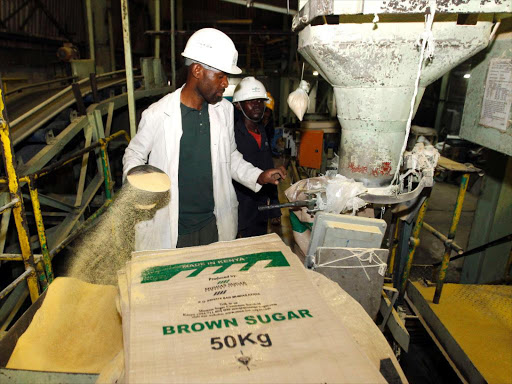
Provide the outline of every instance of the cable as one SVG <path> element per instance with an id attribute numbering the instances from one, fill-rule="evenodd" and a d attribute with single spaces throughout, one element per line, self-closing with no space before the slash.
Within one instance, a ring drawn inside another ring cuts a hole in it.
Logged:
<path id="1" fill-rule="evenodd" d="M 430 0 L 430 4 L 425 17 L 425 27 L 424 31 L 420 36 L 417 43 L 419 46 L 419 41 L 422 40 L 421 45 L 420 57 L 413 95 L 411 101 L 409 116 L 407 121 L 405 139 L 400 154 L 395 173 L 390 185 L 391 187 L 399 178 L 400 168 L 403 161 L 403 156 L 407 146 L 408 138 L 409 137 L 416 99 L 418 92 L 422 69 L 424 61 L 433 57 L 434 51 L 434 40 L 432 30 L 436 8 L 436 4 L 435 0 Z M 426 57 L 424 56 L 426 51 Z"/>
<path id="2" fill-rule="evenodd" d="M 512 234 L 510 234 L 503 237 L 485 244 L 468 251 L 462 253 L 453 257 L 449 260 L 450 262 L 457 259 L 461 258 L 466 257 L 473 254 L 478 253 L 488 248 L 496 246 L 507 242 L 512 241 Z M 432 266 L 436 267 L 442 264 L 442 262 L 437 262 L 433 264 L 432 265 Z"/>

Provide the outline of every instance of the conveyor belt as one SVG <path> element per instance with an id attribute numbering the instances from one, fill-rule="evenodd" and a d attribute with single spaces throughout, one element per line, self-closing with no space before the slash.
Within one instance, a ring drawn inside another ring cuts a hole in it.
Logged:
<path id="1" fill-rule="evenodd" d="M 75 103 L 75 99 L 71 87 L 69 90 L 56 98 L 45 106 L 31 115 L 25 114 L 14 118 L 10 116 L 11 120 L 10 125 L 13 145 L 16 145 L 26 138 L 66 108 Z M 104 89 L 116 85 L 121 84 L 126 82 L 126 78 L 101 78 L 97 79 L 97 86 L 98 90 Z M 84 96 L 91 93 L 91 87 L 88 82 L 80 85 L 82 96 Z"/>
<path id="2" fill-rule="evenodd" d="M 5 102 L 6 104 L 9 121 L 13 121 L 27 112 L 36 107 L 59 92 L 66 88 L 69 84 L 43 89 L 29 89 L 19 93 L 14 94 L 6 98 Z"/>

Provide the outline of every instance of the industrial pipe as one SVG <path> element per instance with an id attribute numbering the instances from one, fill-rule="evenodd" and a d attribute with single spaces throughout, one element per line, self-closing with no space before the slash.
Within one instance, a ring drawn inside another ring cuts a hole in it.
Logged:
<path id="1" fill-rule="evenodd" d="M 466 257 L 483 251 L 487 249 L 488 248 L 492 247 L 508 242 L 512 241 L 512 234 L 510 234 L 490 242 L 483 245 L 459 254 L 451 258 L 450 257 L 450 261 L 456 260 L 457 259 Z M 442 264 L 442 262 L 437 262 L 432 265 L 436 267 Z M 512 264 L 512 262 L 509 263 Z"/>
<path id="2" fill-rule="evenodd" d="M 23 261 L 23 258 L 21 254 L 2 253 L 1 255 L 0 253 L 0 261 Z M 41 259 L 42 255 L 40 254 L 34 254 L 34 262 L 37 264 Z"/>
<path id="3" fill-rule="evenodd" d="M 245 0 L 221 0 L 223 1 L 244 6 L 247 7 L 251 7 L 255 8 L 269 11 L 293 16 L 297 14 L 297 11 L 286 8 L 279 7 L 262 3 L 254 2 L 248 2 Z"/>
<path id="4" fill-rule="evenodd" d="M 128 104 L 130 131 L 130 137 L 133 138 L 136 133 L 135 99 L 134 96 L 133 71 L 130 36 L 130 28 L 129 17 L 128 0 L 121 0 L 122 28 L 123 26 L 123 38 L 125 58 L 125 65 L 127 82 Z"/>
<path id="5" fill-rule="evenodd" d="M 46 100 L 16 119 L 11 122 L 9 126 L 14 127 L 18 124 L 23 120 L 29 117 L 49 104 L 65 94 L 72 90 L 72 86 L 70 85 Z M 90 80 L 86 78 L 76 82 L 76 84 L 82 84 Z"/>
<path id="6" fill-rule="evenodd" d="M 170 4 L 171 30 L 170 28 L 171 36 L 171 67 L 172 79 L 171 77 L 172 85 L 171 84 L 173 92 L 176 88 L 176 66 L 175 62 L 176 58 L 175 47 L 175 2 L 174 0 L 170 0 Z"/>
<path id="7" fill-rule="evenodd" d="M 35 113 L 42 109 L 60 97 L 64 95 L 72 90 L 72 86 L 70 85 L 38 105 L 13 121 L 10 124 L 11 127 L 15 127 L 18 124 L 23 120 L 31 116 Z M 120 70 L 118 71 L 114 71 L 95 76 L 97 80 L 101 78 L 123 73 L 126 71 L 124 70 Z M 89 78 L 85 78 L 76 82 L 76 84 L 81 85 L 91 80 Z"/>
<path id="8" fill-rule="evenodd" d="M 90 59 L 92 59 L 95 63 L 95 57 L 94 36 L 94 26 L 92 10 L 91 0 L 86 0 L 86 9 L 87 19 L 88 31 L 89 53 Z"/>
<path id="9" fill-rule="evenodd" d="M 155 12 L 155 30 L 156 32 L 160 31 L 160 0 L 154 0 Z M 155 58 L 158 59 L 160 58 L 160 35 L 157 33 L 154 38 L 155 38 L 154 55 Z"/>
<path id="10" fill-rule="evenodd" d="M 316 200 L 298 200 L 296 201 L 279 204 L 266 205 L 258 206 L 258 211 L 262 211 L 276 209 L 295 207 L 307 207 L 309 211 L 310 210 L 314 209 L 316 204 Z"/>
<path id="11" fill-rule="evenodd" d="M 73 80 L 77 78 L 73 76 L 69 76 L 69 77 L 60 78 L 48 81 L 47 81 L 36 83 L 31 84 L 19 87 L 10 91 L 5 93 L 5 96 L 9 96 L 9 95 L 17 93 L 27 89 L 34 88 L 41 86 L 69 80 Z"/>
<path id="12" fill-rule="evenodd" d="M 69 155 L 65 157 L 59 161 L 41 169 L 29 175 L 24 176 L 20 178 L 20 181 L 28 182 L 31 178 L 35 180 L 43 176 L 44 176 L 58 168 L 59 168 L 81 157 L 85 154 L 88 153 L 118 137 L 124 135 L 126 140 L 129 142 L 129 137 L 126 131 L 122 130 L 117 132 L 106 138 L 101 138 L 96 142 L 85 148 L 73 154 Z"/>
<path id="13" fill-rule="evenodd" d="M 109 37 L 109 47 L 111 66 L 111 71 L 115 71 L 116 66 L 115 57 L 115 52 L 114 35 L 113 31 L 112 14 L 112 3 L 111 5 L 112 0 L 110 0 L 108 5 L 107 14 L 108 23 Z"/>
<path id="14" fill-rule="evenodd" d="M 440 240 L 442 241 L 445 246 L 449 246 L 452 250 L 456 252 L 460 255 L 464 252 L 464 250 L 452 240 L 451 240 L 443 234 L 428 224 L 427 223 L 423 223 L 423 227 L 429 232 Z M 437 263 L 433 265 L 439 265 L 442 263 Z"/>
<path id="15" fill-rule="evenodd" d="M 15 206 L 19 201 L 18 197 L 12 200 L 12 201 L 1 207 L 0 208 L 0 213 L 2 213 L 8 209 L 9 209 Z"/>
<path id="16" fill-rule="evenodd" d="M 20 181 L 25 182 L 29 182 L 32 177 L 35 180 L 41 177 L 46 175 L 52 171 L 65 165 L 88 153 L 120 136 L 124 136 L 128 143 L 130 140 L 130 138 L 126 131 L 122 130 L 117 132 L 106 138 L 100 138 L 98 142 L 94 143 L 87 147 L 73 154 L 68 155 L 59 161 L 28 175 L 19 178 Z M 0 180 L 0 184 L 7 184 L 9 179 L 2 178 Z"/>
<path id="17" fill-rule="evenodd" d="M 24 280 L 29 278 L 29 276 L 35 272 L 33 268 L 31 267 L 30 267 L 26 270 L 17 278 L 10 284 L 0 292 L 0 300 L 7 296 L 10 292 Z"/>

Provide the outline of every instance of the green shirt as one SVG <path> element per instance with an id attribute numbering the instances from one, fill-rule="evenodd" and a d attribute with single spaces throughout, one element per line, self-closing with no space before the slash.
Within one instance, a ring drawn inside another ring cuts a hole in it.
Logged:
<path id="1" fill-rule="evenodd" d="M 200 111 L 181 104 L 181 113 L 183 134 L 180 143 L 179 172 L 178 176 L 179 198 L 179 211 L 178 234 L 182 235 L 199 231 L 215 218 L 213 213 L 214 207 L 213 186 L 210 141 L 210 126 L 207 102 L 204 102 Z"/>

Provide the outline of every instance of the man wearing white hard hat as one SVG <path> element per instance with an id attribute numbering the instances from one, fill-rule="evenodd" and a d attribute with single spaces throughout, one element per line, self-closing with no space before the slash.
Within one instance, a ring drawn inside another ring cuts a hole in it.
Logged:
<path id="1" fill-rule="evenodd" d="M 182 54 L 187 68 L 187 80 L 184 86 L 153 104 L 143 112 L 136 136 L 131 140 L 123 158 L 123 176 L 133 167 L 147 163 L 163 170 L 171 180 L 170 203 L 157 210 L 153 219 L 136 224 L 135 250 L 161 249 L 209 244 L 216 241 L 232 240 L 237 236 L 238 204 L 232 182 L 233 180 L 256 192 L 266 183 L 278 184 L 278 177 L 285 177 L 281 169 L 271 169 L 263 171 L 247 162 L 237 150 L 233 131 L 233 105 L 221 97 L 228 85 L 227 74 L 238 74 L 242 71 L 237 66 L 238 53 L 230 38 L 222 32 L 211 28 L 205 28 L 196 32 L 190 37 Z"/>
<path id="2" fill-rule="evenodd" d="M 235 106 L 235 138 L 238 150 L 242 153 L 244 160 L 263 170 L 274 168 L 271 150 L 263 122 L 264 115 L 268 98 L 266 90 L 263 84 L 253 77 L 245 77 L 237 86 L 233 95 L 233 102 Z M 259 211 L 258 206 L 279 203 L 276 185 L 264 185 L 260 191 L 254 191 L 235 181 L 234 185 L 239 203 L 239 210 L 238 229 L 240 237 L 248 237 L 266 234 L 269 219 L 278 219 L 281 215 L 280 209 Z M 284 168 L 280 167 L 285 175 Z"/>

